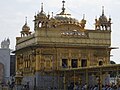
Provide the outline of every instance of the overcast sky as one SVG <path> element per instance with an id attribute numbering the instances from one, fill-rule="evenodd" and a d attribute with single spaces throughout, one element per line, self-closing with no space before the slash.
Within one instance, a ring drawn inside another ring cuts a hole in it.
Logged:
<path id="1" fill-rule="evenodd" d="M 15 49 L 15 42 L 16 42 L 15 38 L 18 36 L 20 36 L 20 32 L 22 29 L 23 24 L 24 26 L 25 20 L 26 15 L 27 17 L 27 22 L 31 29 L 31 31 L 34 31 L 33 28 L 34 23 L 33 23 L 35 12 L 36 14 L 39 10 L 40 12 L 41 4 L 42 2 L 44 5 L 44 10 L 46 13 L 47 15 L 48 11 L 51 15 L 51 12 L 54 12 L 54 15 L 60 12 L 60 11 L 62 7 L 62 0 L 0 0 L 1 1 L 0 4 L 0 42 L 6 38 L 8 38 L 9 37 L 11 42 L 10 47 L 11 49 Z M 66 11 L 72 14 L 72 16 L 73 16 L 79 20 L 81 20 L 83 16 L 83 14 L 85 14 L 85 18 L 87 21 L 86 29 L 87 28 L 94 29 L 94 21 L 95 17 L 99 17 L 101 15 L 102 11 L 102 7 L 103 5 L 105 10 L 105 14 L 108 18 L 111 17 L 112 19 L 112 42 L 111 40 L 112 45 L 110 46 L 115 47 L 120 47 L 120 0 L 64 0 L 66 1 L 65 5 Z M 120 49 L 115 49 L 117 50 L 112 50 L 111 56 L 112 54 L 111 60 L 115 61 L 116 63 L 120 63 Z"/>

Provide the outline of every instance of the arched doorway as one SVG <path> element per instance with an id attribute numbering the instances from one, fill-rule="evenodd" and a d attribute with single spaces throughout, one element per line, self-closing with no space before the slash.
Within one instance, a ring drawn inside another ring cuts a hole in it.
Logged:
<path id="1" fill-rule="evenodd" d="M 103 61 L 99 61 L 99 66 L 103 65 Z"/>

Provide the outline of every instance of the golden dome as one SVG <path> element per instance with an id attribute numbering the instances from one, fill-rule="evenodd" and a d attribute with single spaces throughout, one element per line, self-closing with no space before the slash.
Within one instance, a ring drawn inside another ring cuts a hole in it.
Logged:
<path id="1" fill-rule="evenodd" d="M 27 24 L 27 18 L 26 16 L 26 21 L 24 26 L 23 24 L 22 31 L 26 32 L 30 31 L 30 28 Z"/>
<path id="2" fill-rule="evenodd" d="M 102 14 L 99 18 L 100 23 L 104 23 L 108 22 L 107 18 L 104 14 L 104 5 L 102 8 Z"/>
<path id="3" fill-rule="evenodd" d="M 37 17 L 40 18 L 47 18 L 47 17 L 44 11 L 43 10 L 43 3 L 41 3 L 41 9 L 40 13 L 37 14 Z"/>
<path id="4" fill-rule="evenodd" d="M 56 18 L 55 19 L 62 21 L 67 21 L 78 22 L 78 20 L 74 18 L 70 17 L 72 16 L 66 15 L 58 15 L 54 17 Z"/>
<path id="5" fill-rule="evenodd" d="M 105 15 L 101 15 L 103 16 L 100 16 L 99 21 L 102 22 L 108 22 L 107 17 Z"/>
<path id="6" fill-rule="evenodd" d="M 62 10 L 59 14 L 57 14 L 54 18 L 61 21 L 65 21 L 78 22 L 78 20 L 72 17 L 71 14 L 65 12 L 65 8 L 64 5 L 65 1 L 63 0 L 62 3 L 63 3 Z"/>
<path id="7" fill-rule="evenodd" d="M 46 14 L 44 14 L 46 13 L 42 11 L 36 15 L 38 16 L 36 17 L 43 18 L 47 18 Z"/>
<path id="8" fill-rule="evenodd" d="M 31 27 L 27 26 L 26 22 L 25 24 L 22 28 L 23 31 L 29 31 L 31 29 L 29 28 Z"/>

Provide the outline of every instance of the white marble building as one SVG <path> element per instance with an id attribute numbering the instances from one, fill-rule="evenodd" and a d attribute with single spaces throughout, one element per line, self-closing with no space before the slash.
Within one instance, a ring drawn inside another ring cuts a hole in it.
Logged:
<path id="1" fill-rule="evenodd" d="M 9 39 L 5 39 L 5 40 L 1 42 L 0 55 L 0 67 L 1 65 L 0 72 L 0 80 L 1 82 L 5 82 L 9 79 L 10 75 L 10 48 L 9 50 L 10 40 Z"/>

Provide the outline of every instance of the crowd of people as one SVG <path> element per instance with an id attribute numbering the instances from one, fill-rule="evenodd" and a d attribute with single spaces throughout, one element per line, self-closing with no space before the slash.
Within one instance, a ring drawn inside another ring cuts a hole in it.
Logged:
<path id="1" fill-rule="evenodd" d="M 101 89 L 104 90 L 120 90 L 120 87 L 117 87 L 117 85 L 112 86 L 108 85 L 102 85 L 102 88 L 100 89 L 100 85 L 97 85 L 93 86 L 89 86 L 85 88 L 84 86 L 80 89 L 75 89 L 78 90 L 101 90 Z"/>
<path id="2" fill-rule="evenodd" d="M 120 90 L 120 85 L 116 85 L 113 83 L 110 85 L 102 85 L 101 89 L 100 87 L 100 84 L 97 84 L 93 86 L 94 85 L 87 85 L 86 83 L 83 85 L 82 86 L 77 84 L 71 83 L 72 84 L 68 85 L 68 90 Z"/>

